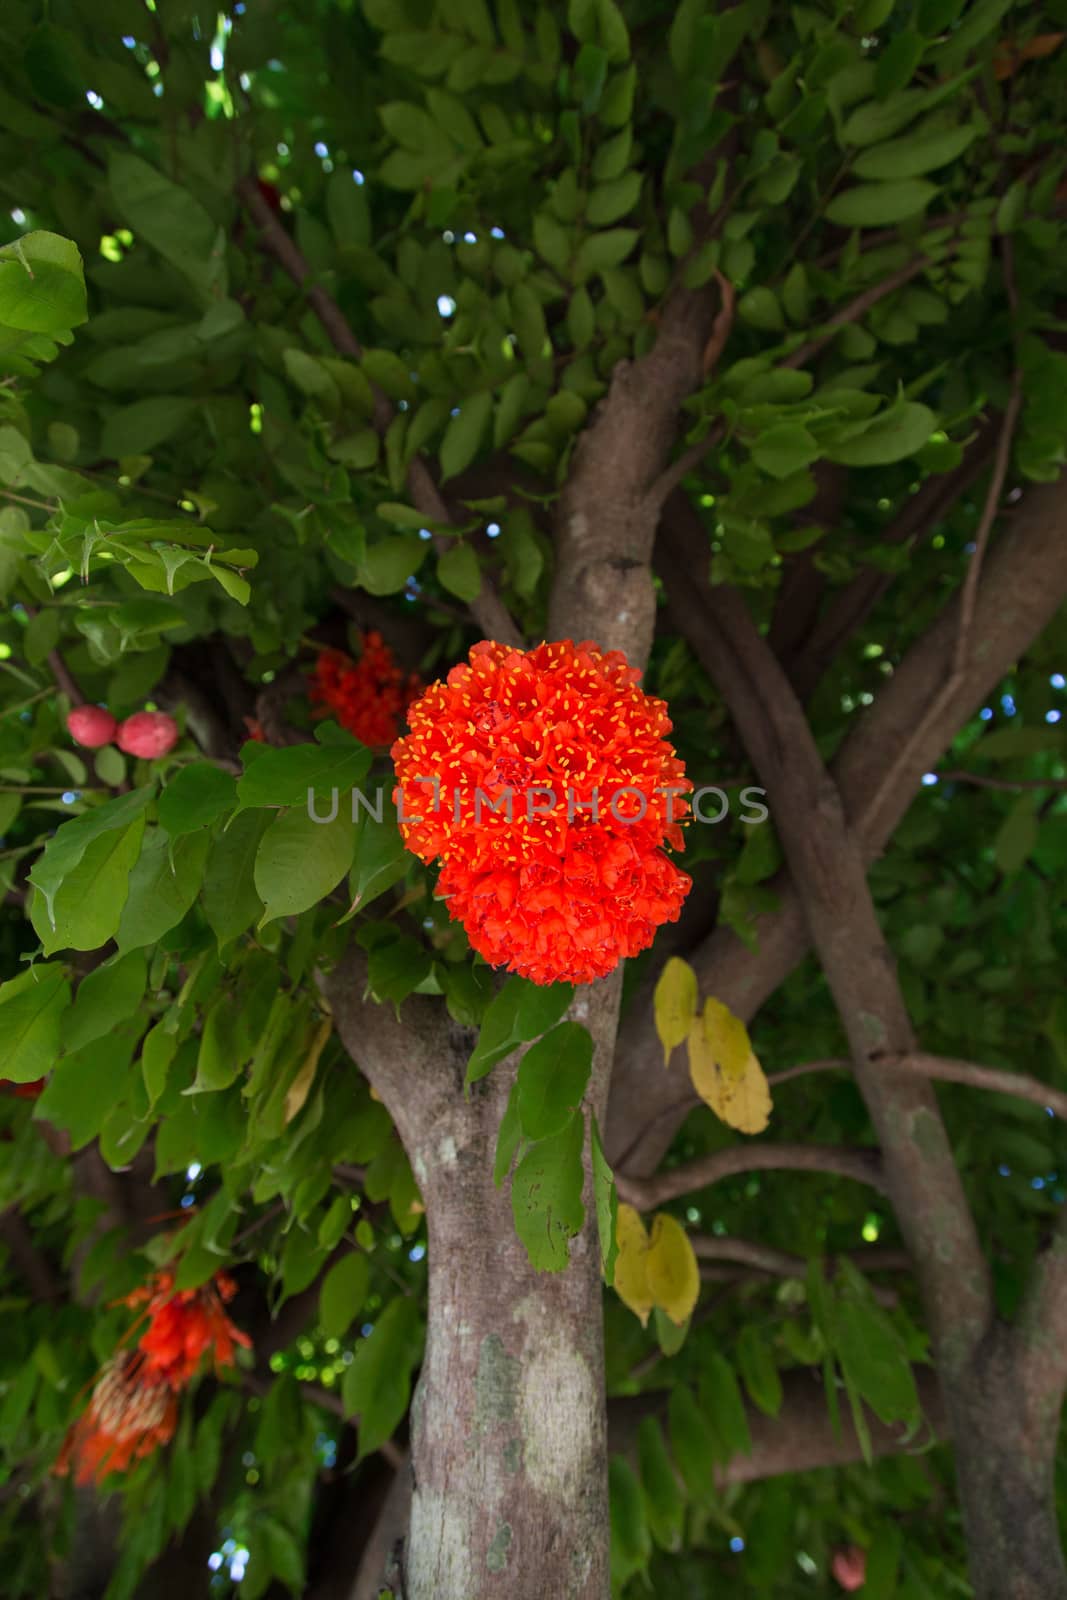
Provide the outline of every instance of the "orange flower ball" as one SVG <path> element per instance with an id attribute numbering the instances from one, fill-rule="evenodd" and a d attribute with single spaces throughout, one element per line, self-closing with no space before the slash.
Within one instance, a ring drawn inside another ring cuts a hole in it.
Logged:
<path id="1" fill-rule="evenodd" d="M 393 745 L 401 832 L 408 848 L 424 862 L 441 861 L 439 892 L 484 959 L 542 984 L 593 981 L 648 946 L 661 923 L 676 920 L 692 881 L 664 854 L 664 844 L 680 850 L 689 781 L 668 737 L 672 727 L 665 702 L 645 694 L 622 652 L 602 652 L 594 643 L 547 642 L 525 652 L 485 640 L 408 709 L 409 734 Z"/>

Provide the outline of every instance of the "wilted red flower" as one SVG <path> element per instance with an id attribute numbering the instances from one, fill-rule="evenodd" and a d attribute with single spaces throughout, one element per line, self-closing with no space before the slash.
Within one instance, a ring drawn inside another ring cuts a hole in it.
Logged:
<path id="1" fill-rule="evenodd" d="M 691 882 L 664 854 L 662 846 L 683 847 L 678 819 L 688 808 L 680 796 L 691 788 L 667 735 L 672 729 L 665 703 L 646 694 L 622 653 L 564 640 L 525 652 L 483 641 L 409 710 L 410 734 L 393 745 L 404 842 L 423 861 L 441 860 L 439 891 L 479 954 L 538 983 L 593 981 L 649 945 L 659 924 L 676 919 Z"/>
<path id="2" fill-rule="evenodd" d="M 397 737 L 401 715 L 422 690 L 422 683 L 416 675 L 405 677 L 379 633 L 372 631 L 362 636 L 360 658 L 355 662 L 341 651 L 327 650 L 318 655 L 310 698 L 321 707 L 320 716 L 331 710 L 340 724 L 367 746 L 385 748 Z"/>
<path id="3" fill-rule="evenodd" d="M 150 1284 L 131 1293 L 124 1302 L 131 1306 L 144 1305 L 147 1326 L 136 1346 L 150 1378 L 178 1390 L 188 1384 L 199 1370 L 203 1357 L 208 1353 L 216 1370 L 233 1364 L 235 1344 L 250 1348 L 251 1340 L 231 1322 L 223 1307 L 236 1293 L 236 1286 L 226 1274 L 219 1273 L 208 1283 L 196 1289 L 175 1291 L 173 1272 L 158 1272 Z"/>
<path id="4" fill-rule="evenodd" d="M 105 1366 L 95 1385 L 88 1406 L 71 1429 L 56 1464 L 57 1473 L 66 1474 L 74 1461 L 77 1484 L 100 1483 L 109 1473 L 126 1471 L 134 1461 L 144 1458 L 171 1440 L 176 1428 L 178 1412 L 175 1394 L 168 1385 L 149 1373 L 143 1356 L 138 1351 L 121 1353 Z"/>

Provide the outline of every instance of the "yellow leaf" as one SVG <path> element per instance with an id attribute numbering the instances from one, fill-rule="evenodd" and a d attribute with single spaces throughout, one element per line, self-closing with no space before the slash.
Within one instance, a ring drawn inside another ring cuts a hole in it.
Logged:
<path id="1" fill-rule="evenodd" d="M 286 1126 L 293 1120 L 305 1104 L 314 1079 L 320 1057 L 332 1031 L 332 1021 L 328 1018 L 323 1020 L 313 1037 L 306 1057 L 286 1094 L 284 1116 Z"/>
<path id="2" fill-rule="evenodd" d="M 628 1204 L 619 1203 L 615 1237 L 618 1247 L 614 1275 L 614 1287 L 623 1303 L 637 1315 L 644 1327 L 654 1304 L 647 1282 L 648 1235 L 638 1211 Z"/>
<path id="3" fill-rule="evenodd" d="M 767 1126 L 772 1103 L 767 1081 L 759 1062 L 752 1050 L 744 1023 L 719 1001 L 708 998 L 702 1018 L 695 1020 L 689 1032 L 689 1057 L 691 1078 L 697 1093 L 724 1122 L 741 1132 L 758 1134 Z"/>
<path id="4" fill-rule="evenodd" d="M 646 1273 L 648 1288 L 654 1303 L 677 1326 L 683 1326 L 695 1308 L 700 1286 L 698 1263 L 691 1243 L 685 1230 L 676 1219 L 665 1213 L 658 1213 L 653 1221 L 646 1259 Z"/>
<path id="5" fill-rule="evenodd" d="M 668 960 L 658 981 L 654 993 L 654 1013 L 656 1029 L 664 1050 L 665 1066 L 669 1063 L 671 1051 L 686 1039 L 698 1007 L 698 983 L 693 969 L 682 959 L 673 957 Z"/>

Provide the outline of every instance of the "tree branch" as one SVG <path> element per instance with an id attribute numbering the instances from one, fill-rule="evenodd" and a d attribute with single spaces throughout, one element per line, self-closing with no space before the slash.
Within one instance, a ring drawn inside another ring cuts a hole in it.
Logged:
<path id="1" fill-rule="evenodd" d="M 718 1488 L 780 1476 L 862 1461 L 863 1452 L 847 1407 L 843 1407 L 838 1428 L 830 1415 L 820 1374 L 803 1368 L 782 1373 L 783 1402 L 776 1417 L 770 1418 L 751 1406 L 746 1407 L 752 1449 L 748 1455 L 738 1455 L 715 1470 Z M 869 1412 L 865 1413 L 874 1456 L 926 1450 L 932 1441 L 948 1437 L 948 1418 L 933 1370 L 920 1368 L 915 1374 L 925 1426 L 912 1438 L 902 1424 L 885 1425 Z M 645 1416 L 666 1416 L 667 1393 L 656 1392 L 609 1399 L 609 1447 L 615 1453 L 627 1453 L 635 1442 L 638 1425 Z"/>
<path id="2" fill-rule="evenodd" d="M 338 305 L 315 280 L 309 264 L 259 191 L 255 179 L 249 175 L 238 182 L 238 194 L 258 228 L 262 247 L 276 259 L 290 278 L 300 288 L 338 354 L 357 362 L 362 361 L 363 348 Z M 522 648 L 520 632 L 484 571 L 480 593 L 470 602 L 470 611 L 487 638 Z M 446 504 L 423 458 L 416 454 L 407 470 L 407 487 L 415 507 L 433 523 L 446 525 L 451 521 Z M 382 391 L 372 384 L 374 428 L 384 435 L 394 416 L 392 405 Z M 447 541 L 435 532 L 433 541 L 438 552 L 448 547 Z"/>
<path id="3" fill-rule="evenodd" d="M 919 1051 L 887 1059 L 885 1064 L 900 1072 L 938 1081 L 952 1082 L 1009 1095 L 1053 1110 L 1057 1116 L 1067 1118 L 1067 1094 L 1030 1075 Z M 798 1065 L 768 1076 L 768 1084 L 775 1086 L 802 1076 L 831 1071 L 850 1071 L 853 1063 L 846 1059 L 824 1059 Z"/>
<path id="4" fill-rule="evenodd" d="M 961 726 L 1052 619 L 1067 593 L 1067 565 L 1062 558 L 1062 529 L 1067 513 L 1067 480 L 1032 488 L 1012 513 L 1006 529 L 989 553 L 978 596 L 973 630 L 982 643 L 953 696 L 925 726 L 924 741 L 912 749 L 909 770 L 900 772 L 893 792 L 879 785 L 889 751 L 902 748 L 929 700 L 929 685 L 947 677 L 958 627 L 958 598 L 951 601 L 882 684 L 872 707 L 857 720 L 839 750 L 832 768 L 850 823 L 867 863 L 875 859 L 919 792 L 922 773 L 933 770 Z M 748 1021 L 802 959 L 810 941 L 799 898 L 787 873 L 780 873 L 769 885 L 778 898 L 778 909 L 756 918 L 757 946 L 755 953 L 724 925 L 716 928 L 688 955 L 704 992 L 712 993 Z M 626 1158 L 629 1170 L 644 1175 L 654 1170 L 693 1101 L 686 1085 L 669 1074 L 648 1075 L 647 1063 L 658 1052 L 651 1005 L 631 1011 L 619 1042 L 606 1137 L 609 1160 L 638 1141 Z M 688 582 L 707 568 L 706 540 L 696 508 L 679 492 L 667 508 L 671 526 L 681 539 Z M 668 608 L 680 624 L 703 632 L 708 622 L 699 602 L 680 615 L 668 592 Z"/>
<path id="5" fill-rule="evenodd" d="M 920 257 L 862 293 L 828 320 L 818 335 L 795 350 L 779 364 L 785 368 L 798 368 L 820 352 L 840 328 L 861 318 L 880 300 L 900 287 L 925 268 L 928 263 L 925 258 Z M 725 423 L 717 423 L 702 438 L 693 442 L 660 475 L 651 486 L 649 498 L 658 510 L 683 480 L 726 435 Z"/>
<path id="6" fill-rule="evenodd" d="M 731 1236 L 690 1234 L 689 1238 L 698 1260 L 720 1260 L 736 1262 L 774 1276 L 803 1278 L 808 1270 L 809 1258 L 755 1241 Z M 873 1246 L 845 1254 L 864 1273 L 876 1271 L 910 1271 L 913 1263 L 906 1251 L 881 1249 Z M 831 1276 L 835 1258 L 831 1257 L 826 1265 Z"/>
<path id="7" fill-rule="evenodd" d="M 739 594 L 724 587 L 713 589 L 701 571 L 692 572 L 669 530 L 662 573 L 683 630 L 724 699 L 763 784 L 810 932 L 848 1037 L 857 1080 L 878 1134 L 890 1195 L 903 1235 L 915 1262 L 935 1341 L 954 1372 L 987 1330 L 992 1309 L 988 1270 L 932 1088 L 925 1081 L 893 1071 L 888 1060 L 916 1052 L 911 1024 L 869 892 L 862 849 L 847 823 L 839 792 L 824 767 L 805 714 Z"/>
<path id="8" fill-rule="evenodd" d="M 642 1211 L 649 1211 L 678 1197 L 701 1190 L 732 1176 L 755 1171 L 792 1171 L 826 1174 L 848 1178 L 885 1192 L 885 1183 L 879 1151 L 797 1143 L 744 1143 L 730 1146 L 643 1179 L 621 1172 L 615 1173 L 619 1198 Z"/>
<path id="9" fill-rule="evenodd" d="M 851 637 L 861 628 L 894 581 L 894 576 L 872 566 L 863 568 L 846 586 L 836 591 L 793 659 L 782 660 L 798 697 L 806 702 L 828 667 Z M 987 423 L 970 443 L 961 463 L 950 473 L 928 477 L 916 494 L 909 496 L 892 522 L 881 533 L 881 547 L 895 547 L 927 536 L 980 475 L 991 459 L 997 428 Z"/>

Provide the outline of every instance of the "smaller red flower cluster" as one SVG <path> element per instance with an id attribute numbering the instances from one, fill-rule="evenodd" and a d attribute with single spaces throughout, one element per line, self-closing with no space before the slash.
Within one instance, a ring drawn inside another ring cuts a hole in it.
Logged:
<path id="1" fill-rule="evenodd" d="M 672 729 L 665 703 L 646 694 L 622 653 L 567 640 L 524 651 L 485 641 L 411 707 L 410 734 L 393 746 L 404 842 L 423 862 L 442 861 L 438 891 L 480 955 L 538 983 L 594 981 L 649 945 L 661 923 L 676 920 L 691 881 L 664 853 L 663 845 L 682 848 L 683 794 L 692 787 L 667 736 Z"/>
<path id="2" fill-rule="evenodd" d="M 74 1459 L 77 1483 L 100 1482 L 110 1473 L 120 1472 L 170 1441 L 178 1421 L 178 1394 L 191 1383 L 200 1370 L 205 1356 L 209 1356 L 216 1371 L 233 1363 L 236 1344 L 250 1349 L 250 1339 L 231 1322 L 224 1308 L 237 1290 L 233 1280 L 222 1273 L 198 1289 L 175 1291 L 173 1273 L 164 1270 L 122 1302 L 132 1307 L 143 1306 L 147 1324 L 134 1350 L 119 1352 L 105 1367 L 95 1385 L 88 1407 L 70 1430 L 55 1469 L 64 1474 Z"/>
<path id="3" fill-rule="evenodd" d="M 332 710 L 339 724 L 370 748 L 388 747 L 397 736 L 402 715 L 421 692 L 422 684 L 416 674 L 405 678 L 392 653 L 379 633 L 372 631 L 362 635 L 360 659 L 356 662 L 339 650 L 327 650 L 318 655 L 310 698 L 321 707 L 319 716 Z"/>

